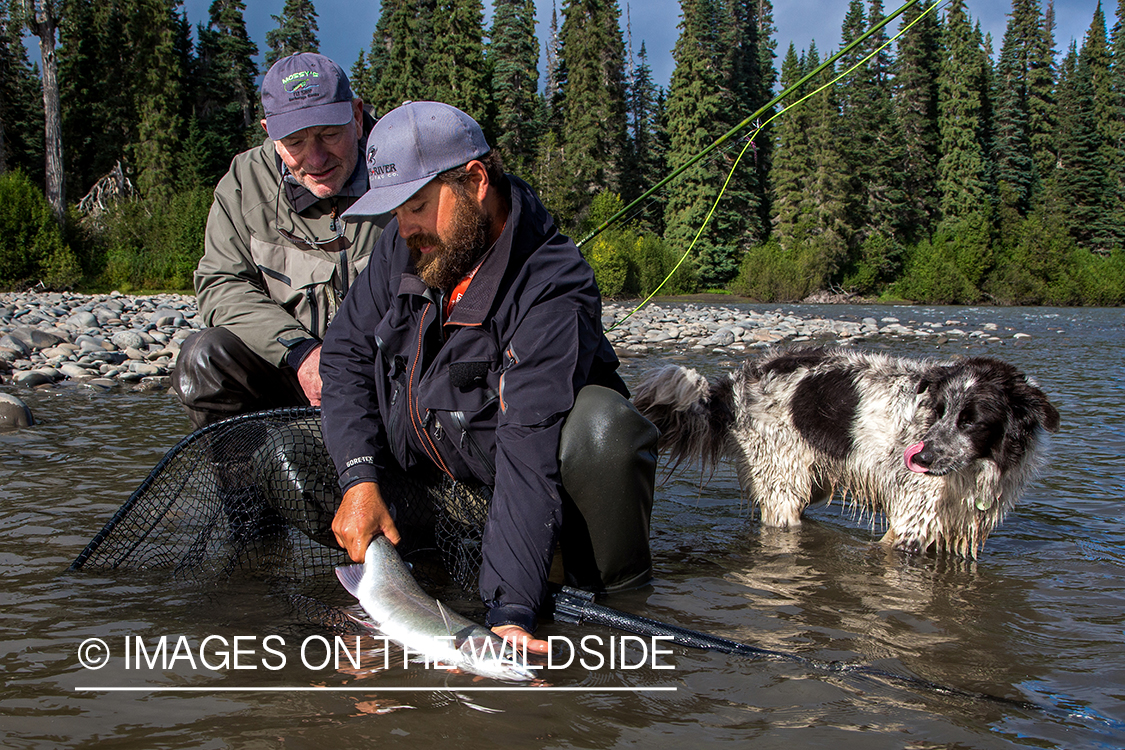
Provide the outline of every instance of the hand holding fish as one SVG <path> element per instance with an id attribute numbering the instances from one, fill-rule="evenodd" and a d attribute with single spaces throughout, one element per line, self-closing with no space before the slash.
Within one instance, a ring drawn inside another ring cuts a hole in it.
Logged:
<path id="1" fill-rule="evenodd" d="M 516 624 L 494 626 L 491 631 L 509 643 L 516 649 L 520 651 L 524 650 L 526 642 L 526 651 L 530 653 L 547 654 L 551 648 L 546 640 L 534 639 L 532 635 Z"/>
<path id="2" fill-rule="evenodd" d="M 353 486 L 347 490 L 333 520 L 332 529 L 337 541 L 348 553 L 350 558 L 357 562 L 364 562 L 364 554 L 370 542 L 380 534 L 385 535 L 391 543 L 397 545 L 401 538 L 388 507 L 382 498 L 378 485 L 372 482 L 365 482 Z"/>

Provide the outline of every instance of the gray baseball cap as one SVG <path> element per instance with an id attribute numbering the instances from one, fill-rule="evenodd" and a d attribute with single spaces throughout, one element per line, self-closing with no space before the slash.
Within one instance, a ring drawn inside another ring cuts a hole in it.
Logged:
<path id="1" fill-rule="evenodd" d="M 265 116 L 267 132 L 271 140 L 279 140 L 308 127 L 345 125 L 354 118 L 353 95 L 347 76 L 341 67 L 325 56 L 314 53 L 295 53 L 279 60 L 269 69 L 262 83 L 261 98 Z"/>
<path id="2" fill-rule="evenodd" d="M 369 134 L 366 153 L 369 190 L 342 215 L 349 217 L 382 216 L 397 208 L 439 174 L 486 155 L 491 149 L 478 123 L 463 111 L 443 103 L 427 101 L 405 103 L 379 119 Z"/>

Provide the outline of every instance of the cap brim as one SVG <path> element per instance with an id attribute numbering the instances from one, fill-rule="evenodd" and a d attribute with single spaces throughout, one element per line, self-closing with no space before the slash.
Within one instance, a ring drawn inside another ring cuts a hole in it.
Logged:
<path id="1" fill-rule="evenodd" d="M 346 218 L 375 217 L 386 215 L 403 204 L 437 176 L 429 175 L 407 182 L 389 185 L 385 184 L 377 184 L 372 187 L 341 215 Z"/>
<path id="2" fill-rule="evenodd" d="M 354 117 L 353 101 L 344 101 L 319 105 L 266 117 L 267 132 L 271 140 L 280 140 L 300 130 L 311 127 L 328 126 L 340 126 L 352 121 Z"/>

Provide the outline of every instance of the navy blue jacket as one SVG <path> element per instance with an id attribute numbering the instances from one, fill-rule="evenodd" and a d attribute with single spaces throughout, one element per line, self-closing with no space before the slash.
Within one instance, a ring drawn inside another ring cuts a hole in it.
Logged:
<path id="1" fill-rule="evenodd" d="M 601 328 L 601 300 L 592 271 L 572 241 L 559 233 L 545 207 L 527 184 L 509 175 L 511 211 L 504 228 L 444 326 L 439 319 L 444 300 L 415 274 L 409 251 L 393 220 L 380 236 L 367 268 L 360 274 L 328 330 L 321 352 L 323 434 L 345 490 L 362 481 L 379 481 L 380 472 L 395 462 L 407 470 L 421 463 L 436 466 L 457 480 L 476 480 L 493 487 L 493 498 L 484 534 L 480 586 L 490 626 L 513 623 L 532 631 L 536 624 L 535 613 L 546 598 L 546 581 L 561 520 L 561 484 L 558 456 L 561 425 L 581 387 L 592 383 L 628 393 L 616 370 L 618 361 Z"/>

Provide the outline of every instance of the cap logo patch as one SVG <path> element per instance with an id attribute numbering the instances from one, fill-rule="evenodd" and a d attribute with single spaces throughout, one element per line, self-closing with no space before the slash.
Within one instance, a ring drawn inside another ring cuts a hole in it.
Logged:
<path id="1" fill-rule="evenodd" d="M 372 147 L 368 149 L 366 156 L 368 165 L 368 170 L 370 179 L 380 179 L 397 175 L 397 168 L 395 162 L 379 165 L 376 160 L 378 147 Z"/>
<path id="2" fill-rule="evenodd" d="M 291 95 L 290 101 L 306 98 L 314 94 L 316 89 L 319 88 L 319 83 L 315 79 L 319 78 L 319 72 L 306 70 L 294 73 L 282 79 L 282 84 L 286 93 Z"/>

